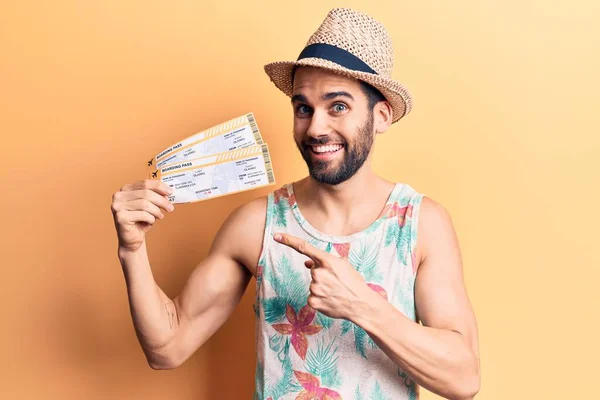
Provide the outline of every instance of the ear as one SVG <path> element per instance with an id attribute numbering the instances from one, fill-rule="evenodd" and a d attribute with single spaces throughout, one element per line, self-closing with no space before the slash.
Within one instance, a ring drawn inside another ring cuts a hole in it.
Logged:
<path id="1" fill-rule="evenodd" d="M 392 122 L 393 114 L 393 110 L 389 102 L 385 101 L 380 101 L 375 105 L 373 110 L 374 120 L 374 125 L 375 133 L 380 134 L 386 132 L 390 126 Z"/>

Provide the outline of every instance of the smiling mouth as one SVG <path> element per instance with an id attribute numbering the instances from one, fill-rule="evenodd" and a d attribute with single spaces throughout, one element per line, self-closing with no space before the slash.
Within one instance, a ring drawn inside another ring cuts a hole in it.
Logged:
<path id="1" fill-rule="evenodd" d="M 331 154 L 335 153 L 344 148 L 345 147 L 341 144 L 332 144 L 328 145 L 315 145 L 309 146 L 312 152 L 316 154 Z"/>

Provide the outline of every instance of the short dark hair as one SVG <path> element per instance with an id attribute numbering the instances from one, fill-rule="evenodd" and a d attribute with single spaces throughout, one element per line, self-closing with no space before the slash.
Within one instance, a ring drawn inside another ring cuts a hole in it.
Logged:
<path id="1" fill-rule="evenodd" d="M 385 96 L 377 89 L 371 85 L 361 80 L 359 80 L 360 85 L 361 89 L 367 98 L 370 111 L 374 111 L 374 106 L 378 103 L 386 100 Z"/>

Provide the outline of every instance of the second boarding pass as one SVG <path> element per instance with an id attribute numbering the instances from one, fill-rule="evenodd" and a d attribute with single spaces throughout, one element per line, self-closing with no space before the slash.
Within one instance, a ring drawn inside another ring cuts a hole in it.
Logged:
<path id="1" fill-rule="evenodd" d="M 150 177 L 154 179 L 159 179 L 172 188 L 174 192 L 168 199 L 175 204 L 189 203 L 275 184 L 275 179 L 267 144 L 261 144 L 247 147 L 237 150 L 218 154 L 169 165 L 151 172 Z"/>

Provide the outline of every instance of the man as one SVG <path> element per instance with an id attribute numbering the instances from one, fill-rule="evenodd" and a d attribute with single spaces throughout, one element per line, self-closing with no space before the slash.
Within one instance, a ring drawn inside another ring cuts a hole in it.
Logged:
<path id="1" fill-rule="evenodd" d="M 312 37 L 296 62 L 276 62 L 264 67 L 271 80 L 293 100 L 295 141 L 308 167 L 310 176 L 236 209 L 219 230 L 207 258 L 194 270 L 179 296 L 171 301 L 154 281 L 146 251 L 145 234 L 164 213 L 174 211 L 167 198 L 170 189 L 159 181 L 145 181 L 126 185 L 113 196 L 112 208 L 119 240 L 119 256 L 125 273 L 134 324 L 141 345 L 152 369 L 170 369 L 181 365 L 227 320 L 240 300 L 252 276 L 256 277 L 257 357 L 255 399 L 268 399 L 417 398 L 419 385 L 449 399 L 473 399 L 480 386 L 478 338 L 475 318 L 464 287 L 459 246 L 449 214 L 442 206 L 405 184 L 391 183 L 377 176 L 371 168 L 371 150 L 375 135 L 383 133 L 410 111 L 411 99 L 406 88 L 391 79 L 392 44 L 383 26 L 368 16 L 349 9 L 333 9 Z"/>

